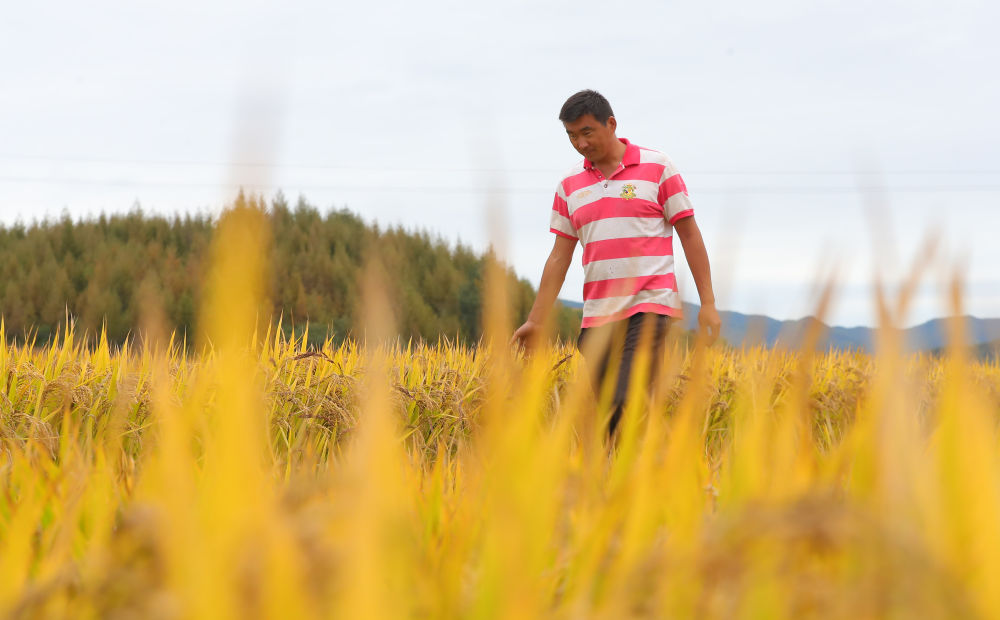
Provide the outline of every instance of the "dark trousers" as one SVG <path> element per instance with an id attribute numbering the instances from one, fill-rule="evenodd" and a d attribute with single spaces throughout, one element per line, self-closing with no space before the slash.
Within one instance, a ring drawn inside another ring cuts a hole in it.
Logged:
<path id="1" fill-rule="evenodd" d="M 634 358 L 641 344 L 650 347 L 650 360 L 649 387 L 656 376 L 671 318 L 653 313 L 638 313 L 628 318 L 596 327 L 581 329 L 577 345 L 585 359 L 595 393 L 600 397 L 605 381 L 613 381 L 611 401 L 612 413 L 608 425 L 608 437 L 613 436 L 620 421 L 626 400 Z M 610 373 L 616 373 L 613 379 Z"/>

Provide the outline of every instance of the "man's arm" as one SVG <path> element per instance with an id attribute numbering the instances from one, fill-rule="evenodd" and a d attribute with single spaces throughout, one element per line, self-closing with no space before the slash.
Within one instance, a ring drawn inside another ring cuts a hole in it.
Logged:
<path id="1" fill-rule="evenodd" d="M 561 235 L 556 235 L 554 244 L 543 270 L 541 281 L 534 303 L 525 323 L 514 332 L 511 342 L 528 346 L 538 334 L 561 289 L 578 241 Z"/>
<path id="2" fill-rule="evenodd" d="M 718 337 L 721 325 L 721 321 L 715 305 L 715 299 L 712 285 L 710 265 L 703 238 L 693 215 L 677 220 L 673 226 L 680 240 L 690 269 L 696 285 L 701 303 L 701 307 L 698 318 L 699 325 L 702 330 L 707 332 L 709 344 L 713 343 Z"/>

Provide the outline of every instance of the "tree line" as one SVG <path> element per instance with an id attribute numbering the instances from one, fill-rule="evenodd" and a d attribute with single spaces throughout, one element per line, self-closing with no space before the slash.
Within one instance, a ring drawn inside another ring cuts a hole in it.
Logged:
<path id="1" fill-rule="evenodd" d="M 66 213 L 59 219 L 0 226 L 0 309 L 9 339 L 46 341 L 70 318 L 79 332 L 95 334 L 105 329 L 110 341 L 121 343 L 138 329 L 149 303 L 156 303 L 169 329 L 188 339 L 197 334 L 200 294 L 216 220 L 208 215 L 148 215 L 136 206 L 129 213 L 73 221 Z M 274 317 L 281 317 L 285 329 L 308 326 L 312 340 L 320 340 L 329 333 L 339 340 L 350 335 L 358 320 L 361 269 L 374 254 L 383 266 L 401 337 L 434 340 L 442 337 L 470 344 L 481 337 L 486 273 L 492 254 L 475 252 L 462 244 L 454 246 L 426 232 L 373 226 L 346 209 L 321 212 L 301 198 L 293 207 L 280 194 L 268 203 L 262 198 L 241 196 L 236 203 L 263 210 L 272 225 L 269 297 Z M 536 291 L 508 268 L 505 273 L 509 314 L 515 322 L 526 317 Z M 555 318 L 560 337 L 573 338 L 579 324 L 579 310 L 560 307 Z"/>

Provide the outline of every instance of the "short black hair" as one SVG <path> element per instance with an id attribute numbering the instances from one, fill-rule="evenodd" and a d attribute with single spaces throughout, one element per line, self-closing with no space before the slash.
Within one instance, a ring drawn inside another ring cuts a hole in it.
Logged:
<path id="1" fill-rule="evenodd" d="M 565 123 L 575 121 L 584 115 L 590 114 L 603 125 L 606 125 L 609 117 L 613 116 L 613 111 L 607 99 L 597 91 L 588 89 L 579 91 L 567 99 L 559 112 L 559 120 Z"/>

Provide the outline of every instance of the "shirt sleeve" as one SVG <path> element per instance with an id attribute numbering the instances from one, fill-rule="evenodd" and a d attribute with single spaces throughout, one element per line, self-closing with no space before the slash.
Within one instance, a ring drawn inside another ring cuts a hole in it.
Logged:
<path id="1" fill-rule="evenodd" d="M 579 240 L 577 232 L 569 217 L 568 206 L 561 181 L 555 193 L 550 219 L 550 231 L 558 235 L 574 240 Z"/>
<path id="2" fill-rule="evenodd" d="M 660 180 L 658 192 L 658 201 L 664 212 L 664 216 L 671 225 L 683 218 L 693 215 L 693 207 L 690 201 L 685 183 L 672 161 L 668 160 L 665 166 Z"/>

